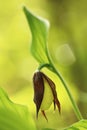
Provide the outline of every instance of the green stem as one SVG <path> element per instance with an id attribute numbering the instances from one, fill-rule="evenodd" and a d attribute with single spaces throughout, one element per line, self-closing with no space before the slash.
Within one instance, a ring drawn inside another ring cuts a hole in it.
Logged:
<path id="1" fill-rule="evenodd" d="M 79 119 L 77 120 L 79 120 L 83 119 L 82 115 L 73 97 L 71 93 L 67 84 L 60 73 L 59 72 L 55 67 L 52 61 L 47 48 L 46 47 L 46 52 L 49 62 L 49 64 L 43 64 L 38 68 L 39 70 L 43 68 L 44 67 L 46 67 L 53 72 L 58 76 L 58 79 L 59 77 L 68 95 L 73 107 L 75 113 L 77 118 Z"/>
<path id="2" fill-rule="evenodd" d="M 38 70 L 40 70 L 45 67 L 49 68 L 50 66 L 50 64 L 46 63 L 45 64 L 41 64 L 38 68 Z"/>
<path id="3" fill-rule="evenodd" d="M 82 114 L 81 114 L 77 105 L 75 102 L 69 89 L 68 86 L 63 78 L 57 69 L 56 69 L 50 59 L 50 64 L 44 64 L 42 65 L 38 68 L 39 70 L 43 68 L 43 67 L 47 67 L 47 68 L 55 73 L 58 77 L 58 79 L 59 77 L 62 83 L 65 88 L 66 91 L 72 104 L 73 108 L 77 118 L 79 119 L 77 120 L 79 120 L 83 119 Z"/>
<path id="4" fill-rule="evenodd" d="M 73 98 L 73 97 L 68 87 L 68 86 L 65 81 L 61 75 L 56 69 L 53 65 L 53 72 L 56 73 L 56 74 L 60 79 L 65 88 L 66 91 L 72 104 L 74 111 L 78 119 L 79 120 L 83 119 L 82 115 L 74 99 Z"/>

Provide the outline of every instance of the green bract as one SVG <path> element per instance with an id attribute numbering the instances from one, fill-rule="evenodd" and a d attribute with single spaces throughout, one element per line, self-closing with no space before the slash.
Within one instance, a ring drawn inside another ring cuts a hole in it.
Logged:
<path id="1" fill-rule="evenodd" d="M 49 23 L 48 21 L 37 16 L 33 14 L 28 10 L 26 9 L 28 8 L 24 7 L 24 11 L 28 22 L 30 26 L 30 28 L 32 35 L 31 48 L 31 52 L 32 54 L 40 64 L 43 63 L 49 62 L 48 59 L 47 54 L 48 56 L 47 51 L 47 45 L 46 47 L 47 43 L 48 33 L 49 27 Z"/>

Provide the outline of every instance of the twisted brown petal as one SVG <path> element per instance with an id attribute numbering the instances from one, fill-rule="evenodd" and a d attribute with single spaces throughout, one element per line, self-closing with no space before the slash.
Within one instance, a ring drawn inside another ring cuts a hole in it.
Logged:
<path id="1" fill-rule="evenodd" d="M 44 74 L 41 72 L 44 78 L 45 78 L 52 90 L 52 91 L 54 98 L 54 102 L 53 100 L 54 104 L 54 109 L 56 108 L 56 104 L 57 106 L 60 114 L 61 110 L 60 103 L 57 97 L 57 94 L 55 85 L 53 81 Z"/>
<path id="2" fill-rule="evenodd" d="M 48 119 L 47 118 L 44 110 L 41 110 L 41 111 L 43 115 L 47 121 L 48 123 Z"/>

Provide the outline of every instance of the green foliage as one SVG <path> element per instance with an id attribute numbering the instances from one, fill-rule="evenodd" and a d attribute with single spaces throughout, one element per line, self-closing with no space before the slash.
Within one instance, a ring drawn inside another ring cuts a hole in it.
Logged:
<path id="1" fill-rule="evenodd" d="M 65 130 L 87 130 L 87 120 L 82 120 L 74 124 L 68 128 L 64 129 Z"/>
<path id="2" fill-rule="evenodd" d="M 28 10 L 26 9 L 28 8 L 24 7 L 24 11 L 28 22 L 29 23 L 32 35 L 32 39 L 31 50 L 32 55 L 36 58 L 39 63 L 41 63 L 48 62 L 47 53 L 47 47 L 46 47 L 48 35 L 49 23 L 47 20 L 41 18 L 34 15 Z"/>
<path id="3" fill-rule="evenodd" d="M 87 130 L 87 120 L 82 120 L 74 124 L 68 128 L 63 129 L 66 130 Z M 41 130 L 55 130 L 55 129 L 47 128 L 45 128 L 43 129 Z M 57 130 L 58 129 L 56 129 L 56 130 Z"/>
<path id="4" fill-rule="evenodd" d="M 1 87 L 0 89 L 0 130 L 28 130 L 33 129 L 31 130 L 36 130 L 35 125 L 29 112 L 28 111 L 27 107 L 20 105 L 15 104 L 9 100 L 11 99 L 8 98 L 8 96 Z"/>
<path id="5" fill-rule="evenodd" d="M 54 130 L 56 129 L 47 128 L 45 128 L 43 129 L 41 130 Z"/>

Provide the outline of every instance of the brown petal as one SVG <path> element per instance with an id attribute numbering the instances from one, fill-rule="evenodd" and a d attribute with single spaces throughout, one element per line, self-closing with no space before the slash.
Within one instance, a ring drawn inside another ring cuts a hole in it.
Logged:
<path id="1" fill-rule="evenodd" d="M 43 80 L 42 73 L 38 71 L 38 72 L 35 73 L 33 77 L 34 93 L 34 101 L 36 105 L 36 112 L 38 118 L 38 113 L 42 102 L 44 91 L 44 84 Z"/>
<path id="2" fill-rule="evenodd" d="M 45 78 L 52 90 L 54 98 L 54 102 L 53 100 L 54 104 L 54 109 L 56 108 L 56 104 L 57 106 L 60 114 L 61 109 L 59 99 L 58 101 L 56 89 L 54 82 L 44 74 L 41 72 L 44 78 Z"/>

